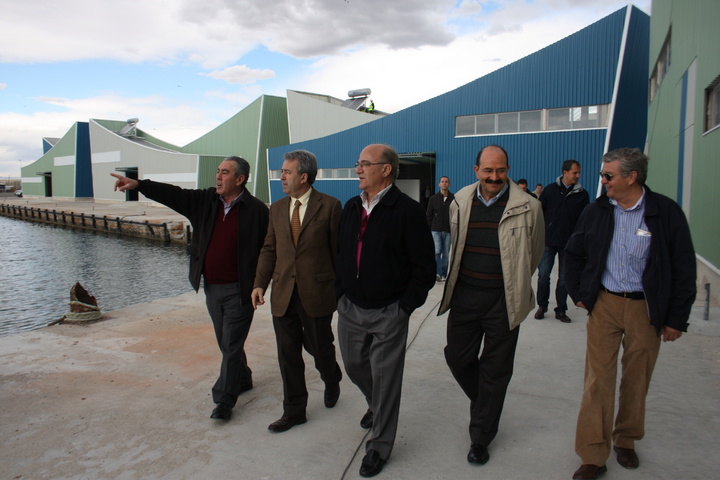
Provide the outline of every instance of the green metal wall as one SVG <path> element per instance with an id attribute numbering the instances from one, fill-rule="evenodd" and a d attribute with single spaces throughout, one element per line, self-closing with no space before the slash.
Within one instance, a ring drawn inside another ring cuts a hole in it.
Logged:
<path id="1" fill-rule="evenodd" d="M 686 182 L 691 190 L 682 196 L 689 199 L 689 205 L 682 205 L 688 214 L 696 252 L 716 267 L 720 269 L 720 250 L 714 245 L 720 235 L 720 198 L 717 181 L 720 177 L 720 129 L 704 133 L 705 91 L 720 74 L 720 55 L 717 50 L 720 43 L 720 2 L 713 0 L 682 1 L 678 0 L 655 0 L 652 4 L 649 78 L 668 32 L 671 28 L 671 59 L 670 68 L 648 109 L 648 152 L 651 160 L 648 183 L 651 188 L 677 200 L 682 188 L 682 176 L 692 175 Z M 694 123 L 691 158 L 684 154 L 682 128 L 686 128 Z M 682 81 L 694 60 L 697 68 L 694 85 Z M 694 88 L 691 105 L 683 104 L 685 88 Z M 690 108 L 695 108 L 692 120 L 683 122 L 681 115 Z"/>
<path id="2" fill-rule="evenodd" d="M 52 197 L 75 197 L 75 165 L 54 166 L 54 159 L 57 157 L 70 156 L 75 156 L 76 152 L 76 146 L 77 124 L 74 124 L 57 143 L 54 147 L 36 161 L 26 166 L 21 169 L 21 174 L 23 178 L 36 177 L 38 172 L 52 172 Z M 23 194 L 28 195 L 45 196 L 45 182 L 48 180 L 44 177 L 42 183 L 23 183 Z"/>
<path id="3" fill-rule="evenodd" d="M 195 153 L 201 155 L 198 176 L 198 188 L 206 188 L 214 185 L 214 176 L 222 157 L 236 155 L 246 159 L 250 165 L 252 181 L 246 187 L 257 197 L 266 202 L 269 201 L 267 170 L 267 148 L 283 145 L 289 143 L 286 98 L 263 95 L 231 118 L 205 135 L 181 148 L 180 151 L 187 153 Z"/>

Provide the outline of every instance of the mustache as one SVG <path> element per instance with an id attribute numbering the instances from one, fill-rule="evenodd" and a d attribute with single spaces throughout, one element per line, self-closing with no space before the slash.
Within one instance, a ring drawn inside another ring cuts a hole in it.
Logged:
<path id="1" fill-rule="evenodd" d="M 501 180 L 495 180 L 487 179 L 484 181 L 488 184 L 502 185 L 503 183 L 503 181 Z"/>

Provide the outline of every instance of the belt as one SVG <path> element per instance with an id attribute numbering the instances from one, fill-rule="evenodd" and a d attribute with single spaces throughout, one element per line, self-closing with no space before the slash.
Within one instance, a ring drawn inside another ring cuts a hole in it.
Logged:
<path id="1" fill-rule="evenodd" d="M 619 296 L 625 298 L 636 300 L 641 300 L 645 299 L 644 292 L 616 292 L 608 290 L 607 288 L 601 285 L 601 290 L 613 295 Z"/>

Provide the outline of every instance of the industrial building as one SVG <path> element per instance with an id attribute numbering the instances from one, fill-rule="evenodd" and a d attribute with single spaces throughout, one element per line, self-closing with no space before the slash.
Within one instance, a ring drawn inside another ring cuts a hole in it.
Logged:
<path id="1" fill-rule="evenodd" d="M 206 134 L 182 147 L 176 146 L 152 136 L 138 127 L 139 119 L 133 118 L 126 121 L 91 119 L 87 122 L 76 122 L 61 139 L 43 139 L 43 157 L 22 168 L 23 195 L 53 197 L 66 199 L 125 200 L 131 201 L 138 200 L 137 192 L 129 191 L 123 194 L 114 191 L 110 173 L 120 173 L 131 178 L 148 179 L 175 184 L 184 188 L 203 188 L 214 186 L 217 167 L 224 157 L 231 155 L 243 156 L 250 164 L 251 174 L 247 186 L 251 193 L 264 201 L 269 202 L 267 156 L 268 148 L 287 144 L 293 139 L 304 140 L 330 134 L 381 118 L 385 114 L 381 112 L 369 113 L 362 111 L 369 92 L 364 90 L 345 101 L 330 96 L 290 91 L 287 98 L 263 95 L 232 117 Z"/>
<path id="2" fill-rule="evenodd" d="M 685 1 L 673 0 L 653 1 L 650 36 L 647 152 L 650 158 L 648 184 L 651 188 L 676 200 L 682 207 L 688 219 L 698 260 L 698 299 L 708 304 L 720 302 L 720 251 L 715 245 L 720 229 L 720 197 L 718 183 L 720 176 L 720 55 L 717 50 L 720 43 L 720 3 L 712 0 Z"/>
<path id="3" fill-rule="evenodd" d="M 617 147 L 644 147 L 646 135 L 648 53 L 650 20 L 648 15 L 633 6 L 628 6 L 541 50 L 456 89 L 373 122 L 318 139 L 294 143 L 269 149 L 270 195 L 272 201 L 282 195 L 279 174 L 283 153 L 298 148 L 309 150 L 317 155 L 321 167 L 316 184 L 317 189 L 344 201 L 359 193 L 357 178 L 352 167 L 363 147 L 373 142 L 392 145 L 402 157 L 398 186 L 412 197 L 421 200 L 421 194 L 428 185 L 435 191 L 439 176 L 450 176 L 453 191 L 476 180 L 472 167 L 479 149 L 490 144 L 499 144 L 508 151 L 511 179 L 527 178 L 530 183 L 549 183 L 560 175 L 562 161 L 573 158 L 579 161 L 584 169 L 581 181 L 593 196 L 599 188 L 598 170 L 603 153 Z"/>

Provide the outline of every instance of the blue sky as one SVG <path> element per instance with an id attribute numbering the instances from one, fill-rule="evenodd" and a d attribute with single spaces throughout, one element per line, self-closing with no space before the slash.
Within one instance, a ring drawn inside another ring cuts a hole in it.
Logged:
<path id="1" fill-rule="evenodd" d="M 94 0 L 32 1 L 0 0 L 0 133 L 0 179 L 20 176 L 20 168 L 42 156 L 42 137 L 62 137 L 75 122 L 95 118 L 121 120 L 137 116 L 140 128 L 166 141 L 182 146 L 216 127 L 263 94 L 285 96 L 288 89 L 331 95 L 344 99 L 350 89 L 370 88 L 377 108 L 392 113 L 458 87 L 559 40 L 628 4 L 612 0 L 392 0 L 273 0 L 269 1 L 245 0 L 146 0 L 139 4 Z M 651 0 L 640 0 L 633 4 L 650 14 Z"/>

